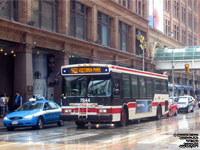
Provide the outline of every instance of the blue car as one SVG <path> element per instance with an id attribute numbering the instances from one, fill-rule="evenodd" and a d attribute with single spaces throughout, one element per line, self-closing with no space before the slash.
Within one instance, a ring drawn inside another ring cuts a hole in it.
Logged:
<path id="1" fill-rule="evenodd" d="M 44 124 L 53 123 L 57 123 L 59 127 L 63 125 L 63 121 L 60 118 L 61 111 L 61 107 L 59 105 L 52 101 L 46 100 L 40 100 L 38 101 L 32 101 L 24 103 L 23 105 L 19 107 L 16 111 L 11 113 L 7 115 L 3 118 L 3 123 L 5 127 L 7 127 L 8 131 L 13 130 L 17 127 L 31 127 L 39 129 L 43 129 L 44 125 Z"/>

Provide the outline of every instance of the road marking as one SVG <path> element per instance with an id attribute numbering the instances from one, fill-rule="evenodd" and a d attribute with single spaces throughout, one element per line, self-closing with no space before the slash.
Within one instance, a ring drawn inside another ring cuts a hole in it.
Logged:
<path id="1" fill-rule="evenodd" d="M 98 135 L 99 134 L 88 133 L 84 133 L 86 134 L 77 135 L 69 136 L 57 139 L 52 139 L 52 142 L 61 142 L 74 140 L 78 139 L 85 138 Z"/>
<path id="2" fill-rule="evenodd" d="M 1 144 L 0 147 L 2 147 L 6 146 L 20 144 L 18 142 L 16 143 L 11 143 Z"/>
<path id="3" fill-rule="evenodd" d="M 172 135 L 162 135 L 161 138 L 158 134 L 158 136 L 153 138 L 149 138 L 143 141 L 137 142 L 140 144 L 150 144 L 159 142 L 170 137 L 172 137 Z"/>
<path id="4" fill-rule="evenodd" d="M 130 134 L 132 135 L 127 135 L 122 137 L 121 135 L 118 135 L 111 137 L 113 139 L 108 138 L 110 139 L 99 140 L 95 140 L 98 142 L 105 143 L 116 142 L 129 138 L 136 136 L 136 134 Z"/>

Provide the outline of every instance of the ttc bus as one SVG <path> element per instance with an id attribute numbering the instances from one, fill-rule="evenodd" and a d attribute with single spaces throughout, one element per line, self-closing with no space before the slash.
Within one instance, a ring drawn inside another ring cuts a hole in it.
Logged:
<path id="1" fill-rule="evenodd" d="M 61 119 L 67 121 L 74 121 L 78 127 L 84 127 L 87 123 L 96 124 L 116 124 L 122 126 L 126 126 L 129 120 L 139 119 L 149 117 L 160 119 L 164 115 L 168 113 L 168 101 L 169 97 L 168 92 L 168 77 L 165 75 L 149 72 L 112 65 L 102 64 L 78 64 L 76 65 L 67 65 L 61 67 L 61 74 L 63 77 L 63 81 L 62 90 L 63 94 L 62 103 L 62 110 Z"/>

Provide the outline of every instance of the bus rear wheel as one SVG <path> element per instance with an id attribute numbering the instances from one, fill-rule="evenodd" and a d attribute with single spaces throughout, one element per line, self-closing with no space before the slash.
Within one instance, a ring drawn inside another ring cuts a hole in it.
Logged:
<path id="1" fill-rule="evenodd" d="M 121 126 L 123 127 L 127 125 L 128 119 L 127 110 L 123 108 L 121 112 L 121 116 L 120 125 Z"/>
<path id="2" fill-rule="evenodd" d="M 78 128 L 82 128 L 86 126 L 84 125 L 87 123 L 83 122 L 77 121 L 74 123 L 76 124 Z"/>
<path id="3" fill-rule="evenodd" d="M 156 120 L 160 120 L 162 116 L 162 110 L 160 106 L 159 107 L 158 105 L 157 110 Z"/>

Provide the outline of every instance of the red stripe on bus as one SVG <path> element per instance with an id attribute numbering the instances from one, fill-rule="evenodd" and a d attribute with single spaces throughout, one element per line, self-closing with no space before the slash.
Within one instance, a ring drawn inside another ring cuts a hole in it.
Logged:
<path id="1" fill-rule="evenodd" d="M 157 106 L 159 102 L 154 102 L 153 101 L 152 106 Z M 165 102 L 160 102 L 161 106 L 165 106 Z"/>
<path id="2" fill-rule="evenodd" d="M 112 113 L 121 113 L 121 108 L 112 108 Z"/>
<path id="3" fill-rule="evenodd" d="M 128 103 L 128 107 L 129 109 L 132 108 L 136 108 L 136 103 Z"/>
<path id="4" fill-rule="evenodd" d="M 73 113 L 79 113 L 77 112 L 83 113 L 87 113 L 85 112 L 92 113 L 99 113 L 97 114 L 102 113 L 98 111 L 101 110 L 107 110 L 105 114 L 112 114 L 110 113 L 114 114 L 117 113 L 121 113 L 121 108 L 103 108 L 101 109 L 97 108 L 99 109 L 93 108 L 87 108 L 89 109 L 85 108 L 73 108 L 71 109 Z M 62 113 L 65 113 L 65 110 L 69 110 L 71 108 L 64 108 L 63 110 L 62 108 Z"/>
<path id="5" fill-rule="evenodd" d="M 137 70 L 133 70 L 125 68 L 117 67 L 112 66 L 112 69 L 116 69 L 126 71 L 137 73 L 146 74 L 147 75 L 151 75 L 164 78 L 168 79 L 168 77 L 166 76 L 161 75 L 157 74 L 154 74 L 149 72 L 145 72 Z"/>

